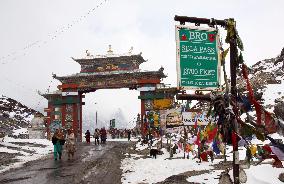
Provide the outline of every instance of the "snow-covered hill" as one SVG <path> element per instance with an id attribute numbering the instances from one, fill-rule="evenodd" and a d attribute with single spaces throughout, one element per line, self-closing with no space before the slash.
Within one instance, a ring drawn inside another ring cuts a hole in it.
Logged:
<path id="1" fill-rule="evenodd" d="M 284 119 L 284 91 L 283 93 L 284 85 L 284 47 L 279 56 L 270 59 L 266 59 L 262 61 L 257 62 L 256 64 L 252 65 L 249 75 L 252 87 L 257 93 L 261 100 L 265 109 L 271 112 L 274 112 L 278 118 Z"/>
<path id="2" fill-rule="evenodd" d="M 9 134 L 13 133 L 13 130 L 18 129 L 24 128 L 28 127 L 29 123 L 32 119 L 34 117 L 34 113 L 40 113 L 36 111 L 35 110 L 28 107 L 15 100 L 5 96 L 1 96 L 0 99 L 0 132 L 6 132 L 4 133 Z"/>

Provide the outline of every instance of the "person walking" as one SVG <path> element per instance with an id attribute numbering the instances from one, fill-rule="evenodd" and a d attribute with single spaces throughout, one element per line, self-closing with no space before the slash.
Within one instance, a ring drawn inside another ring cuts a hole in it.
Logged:
<path id="1" fill-rule="evenodd" d="M 128 137 L 128 141 L 130 141 L 131 135 L 131 130 L 129 130 L 127 131 Z"/>
<path id="2" fill-rule="evenodd" d="M 88 129 L 85 134 L 86 142 L 89 143 L 90 143 L 90 133 Z"/>
<path id="3" fill-rule="evenodd" d="M 100 130 L 101 142 L 103 144 L 107 143 L 106 142 L 107 133 L 104 127 Z"/>
<path id="4" fill-rule="evenodd" d="M 95 129 L 94 135 L 95 141 L 95 145 L 97 145 L 98 144 L 99 146 L 99 141 L 100 133 L 98 129 Z"/>
<path id="5" fill-rule="evenodd" d="M 74 154 L 76 150 L 75 143 L 75 136 L 73 130 L 74 129 L 68 129 L 68 132 L 66 140 L 66 147 L 68 156 L 68 160 L 70 160 L 71 155 L 73 160 L 74 157 Z"/>
<path id="6" fill-rule="evenodd" d="M 63 146 L 65 141 L 64 139 L 64 135 L 62 131 L 60 130 L 62 129 L 56 129 L 56 130 L 52 138 L 52 142 L 54 146 L 54 160 L 57 160 L 57 156 L 59 156 L 59 159 L 61 159 L 62 153 L 62 144 Z"/>

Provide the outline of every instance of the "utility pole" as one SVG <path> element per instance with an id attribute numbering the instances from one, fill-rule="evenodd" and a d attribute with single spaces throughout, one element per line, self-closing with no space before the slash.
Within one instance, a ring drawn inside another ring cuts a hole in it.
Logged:
<path id="1" fill-rule="evenodd" d="M 237 61 L 237 57 L 238 53 L 237 48 L 236 37 L 232 37 L 230 41 L 230 61 L 231 83 L 231 98 L 235 103 L 237 94 L 236 87 L 236 77 Z M 206 24 L 210 26 L 218 25 L 224 27 L 228 26 L 227 25 L 227 20 L 221 20 L 202 18 L 193 17 L 181 16 L 177 16 L 177 14 L 174 18 L 175 21 L 179 21 L 181 25 L 185 25 L 185 22 L 195 23 L 197 26 L 201 24 Z M 234 140 L 233 151 L 233 170 L 234 182 L 235 184 L 239 184 L 239 161 L 238 146 L 238 142 Z M 209 101 L 210 99 L 211 98 L 207 95 L 197 95 L 184 94 L 180 95 L 177 95 L 177 99 L 180 100 L 202 100 Z M 238 125 L 235 117 L 232 123 L 234 128 L 234 129 L 232 134 L 234 134 L 234 132 L 238 133 Z M 237 116 L 237 112 L 238 111 L 234 110 L 235 116 Z M 235 23 L 234 19 L 230 19 L 234 22 Z M 236 137 L 232 135 L 232 139 L 234 137 Z"/>
<path id="2" fill-rule="evenodd" d="M 97 127 L 97 122 L 98 114 L 96 110 L 96 112 L 96 125 Z"/>
<path id="3" fill-rule="evenodd" d="M 236 36 L 235 36 L 231 38 L 230 43 L 230 63 L 231 83 L 231 99 L 236 105 L 236 98 L 237 94 L 236 85 L 236 75 L 238 51 L 237 50 Z M 233 140 L 233 170 L 234 182 L 235 184 L 239 184 L 239 160 L 238 143 L 236 139 L 234 142 Z M 235 117 L 233 123 L 234 130 L 232 133 L 233 134 L 234 134 L 234 131 L 238 133 L 238 124 Z M 238 110 L 234 109 L 235 116 L 237 116 L 237 111 Z M 232 135 L 232 139 L 236 138 L 236 136 Z M 235 25 L 235 23 L 234 19 L 232 19 L 234 23 Z"/>

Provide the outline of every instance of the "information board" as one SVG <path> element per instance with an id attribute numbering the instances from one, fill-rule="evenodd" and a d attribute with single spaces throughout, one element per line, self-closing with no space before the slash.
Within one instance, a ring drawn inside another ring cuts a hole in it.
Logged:
<path id="1" fill-rule="evenodd" d="M 214 28 L 207 28 L 188 26 L 180 25 L 176 26 L 177 66 L 177 71 L 178 87 L 185 89 L 205 89 L 211 90 L 215 89 L 219 87 L 220 77 L 220 72 L 219 51 L 218 44 L 219 36 L 218 31 Z"/>

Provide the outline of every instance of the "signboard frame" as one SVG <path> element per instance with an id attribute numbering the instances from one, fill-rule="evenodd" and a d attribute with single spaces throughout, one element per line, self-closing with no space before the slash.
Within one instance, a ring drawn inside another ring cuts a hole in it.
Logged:
<path id="1" fill-rule="evenodd" d="M 219 38 L 219 32 L 217 29 L 210 27 L 206 28 L 204 27 L 184 25 L 176 25 L 175 28 L 176 49 L 176 59 L 177 79 L 177 85 L 179 89 L 192 90 L 213 90 L 218 89 L 220 88 L 221 76 L 220 74 L 221 70 L 221 66 L 219 46 L 220 45 Z M 217 70 L 216 74 L 217 76 L 217 80 L 213 82 L 217 82 L 217 85 L 213 87 L 211 85 L 210 87 L 206 86 L 202 87 L 194 85 L 187 85 L 185 86 L 181 84 L 181 63 L 180 40 L 179 30 L 181 30 L 182 29 L 193 30 L 204 31 L 213 32 L 217 31 L 216 37 L 215 38 L 216 46 L 217 66 L 216 70 Z"/>

